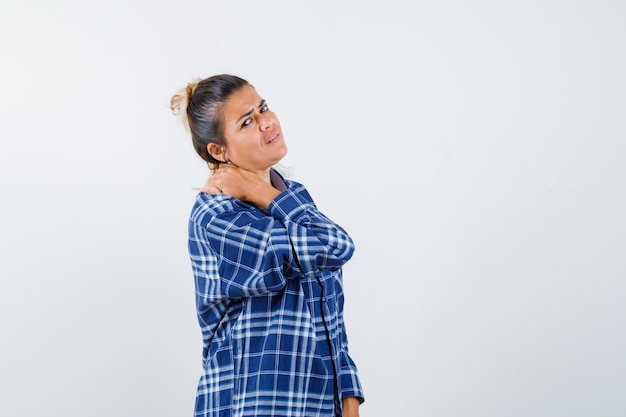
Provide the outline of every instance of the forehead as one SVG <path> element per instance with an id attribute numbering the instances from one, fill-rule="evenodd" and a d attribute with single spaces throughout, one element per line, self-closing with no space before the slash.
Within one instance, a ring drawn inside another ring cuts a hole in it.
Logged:
<path id="1" fill-rule="evenodd" d="M 257 92 L 252 86 L 245 86 L 231 95 L 226 101 L 222 109 L 226 120 L 235 117 L 235 120 L 251 110 L 255 109 L 261 103 L 262 99 Z"/>

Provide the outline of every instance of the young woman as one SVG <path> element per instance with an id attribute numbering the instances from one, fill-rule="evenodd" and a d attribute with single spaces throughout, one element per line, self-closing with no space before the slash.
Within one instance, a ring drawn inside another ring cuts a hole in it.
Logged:
<path id="1" fill-rule="evenodd" d="M 189 251 L 195 280 L 197 313 L 203 336 L 204 372 L 199 381 L 195 410 L 196 417 L 234 416 L 301 417 L 317 416 L 340 417 L 356 417 L 363 395 L 355 364 L 349 355 L 343 316 L 342 266 L 353 256 L 354 244 L 347 232 L 321 213 L 303 185 L 284 178 L 273 168 L 288 152 L 279 121 L 266 102 L 247 81 L 232 75 L 217 75 L 190 84 L 171 98 L 172 111 L 180 116 L 190 132 L 196 152 L 209 164 L 211 175 L 193 205 L 189 221 Z"/>

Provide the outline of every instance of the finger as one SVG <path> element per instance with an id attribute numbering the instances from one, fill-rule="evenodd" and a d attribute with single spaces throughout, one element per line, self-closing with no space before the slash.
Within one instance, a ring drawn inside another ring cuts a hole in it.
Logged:
<path id="1" fill-rule="evenodd" d="M 201 191 L 207 194 L 222 194 L 223 192 L 219 187 L 213 186 L 203 186 L 201 189 Z"/>

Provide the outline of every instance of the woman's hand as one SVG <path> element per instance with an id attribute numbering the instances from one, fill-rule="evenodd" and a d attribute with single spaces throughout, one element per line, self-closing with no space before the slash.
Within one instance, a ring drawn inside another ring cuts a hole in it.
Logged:
<path id="1" fill-rule="evenodd" d="M 266 181 L 255 173 L 230 164 L 221 164 L 206 182 L 201 191 L 212 194 L 227 194 L 240 200 L 252 202 L 267 209 L 270 203 L 280 192 L 269 183 L 269 175 Z"/>

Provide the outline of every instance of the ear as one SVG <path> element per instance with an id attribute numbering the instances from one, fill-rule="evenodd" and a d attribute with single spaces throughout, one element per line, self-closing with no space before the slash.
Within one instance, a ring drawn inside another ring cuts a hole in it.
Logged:
<path id="1" fill-rule="evenodd" d="M 225 163 L 224 158 L 225 150 L 223 145 L 221 145 L 214 143 L 211 143 L 207 144 L 207 150 L 210 155 L 217 160 Z"/>

